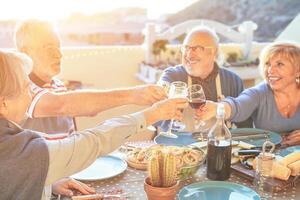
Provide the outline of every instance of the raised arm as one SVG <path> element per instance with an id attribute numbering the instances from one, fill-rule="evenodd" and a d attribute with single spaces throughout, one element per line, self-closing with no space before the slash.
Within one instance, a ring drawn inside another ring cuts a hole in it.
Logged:
<path id="1" fill-rule="evenodd" d="M 78 132 L 71 135 L 67 138 L 61 140 L 47 141 L 49 152 L 49 166 L 46 181 L 46 185 L 48 185 L 59 179 L 73 174 L 87 167 L 99 156 L 107 154 L 119 147 L 125 140 L 125 139 L 134 134 L 144 131 L 148 125 L 152 124 L 157 121 L 173 118 L 179 119 L 183 116 L 180 110 L 184 108 L 188 105 L 186 99 L 168 99 L 155 103 L 154 105 L 141 112 L 107 120 L 93 128 Z"/>
<path id="2" fill-rule="evenodd" d="M 255 88 L 250 88 L 242 92 L 239 96 L 235 98 L 231 97 L 226 97 L 221 103 L 225 104 L 226 119 L 235 122 L 240 122 L 245 120 L 249 118 L 253 113 L 258 106 L 261 100 L 260 96 L 260 92 Z M 196 112 L 196 116 L 201 119 L 203 120 L 207 120 L 215 116 L 216 114 L 217 107 L 217 103 L 211 101 L 207 101 L 205 105 L 197 110 Z"/>
<path id="3" fill-rule="evenodd" d="M 206 102 L 205 106 L 201 107 L 200 108 L 196 110 L 196 117 L 202 120 L 206 121 L 216 116 L 217 108 L 218 103 L 211 101 L 206 101 Z M 231 115 L 231 107 L 228 103 L 224 102 L 220 102 L 223 104 L 224 104 L 225 112 L 225 119 L 228 119 Z"/>
<path id="4" fill-rule="evenodd" d="M 82 116 L 93 115 L 108 109 L 124 105 L 132 104 L 141 105 L 151 105 L 156 102 L 165 98 L 165 94 L 162 88 L 158 86 L 154 85 L 148 85 L 146 86 L 139 86 L 130 88 L 109 90 L 82 90 L 59 93 L 49 92 L 45 92 L 42 96 L 37 96 L 37 100 L 34 99 L 35 103 L 31 105 L 31 108 L 33 117 L 40 117 L 63 116 Z"/>

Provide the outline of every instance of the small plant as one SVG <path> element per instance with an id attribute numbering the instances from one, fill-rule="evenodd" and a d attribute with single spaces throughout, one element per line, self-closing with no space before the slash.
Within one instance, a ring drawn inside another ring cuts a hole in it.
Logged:
<path id="1" fill-rule="evenodd" d="M 155 65 L 156 64 L 160 65 L 159 64 L 163 63 L 161 56 L 163 51 L 164 53 L 167 49 L 166 46 L 168 42 L 167 40 L 158 40 L 153 43 L 153 48 L 152 53 L 155 57 L 156 61 Z"/>
<path id="2" fill-rule="evenodd" d="M 238 54 L 234 52 L 230 52 L 228 53 L 227 62 L 232 63 L 237 62 L 238 58 Z"/>
<path id="3" fill-rule="evenodd" d="M 169 187 L 175 185 L 177 182 L 177 177 L 178 171 L 176 167 L 176 156 L 172 153 L 168 151 L 169 152 L 164 152 L 160 150 L 159 150 L 151 156 L 148 165 L 148 169 L 150 181 L 150 184 L 155 187 Z"/>

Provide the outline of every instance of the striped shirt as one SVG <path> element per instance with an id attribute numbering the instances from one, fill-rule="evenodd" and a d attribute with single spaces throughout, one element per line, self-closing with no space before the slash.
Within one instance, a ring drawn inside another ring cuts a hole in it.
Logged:
<path id="1" fill-rule="evenodd" d="M 31 104 L 28 110 L 29 117 L 24 123 L 22 127 L 28 129 L 39 131 L 45 137 L 49 139 L 57 138 L 61 138 L 65 137 L 71 133 L 75 130 L 74 118 L 70 117 L 46 117 L 36 118 L 33 116 L 34 110 L 38 102 L 43 95 L 50 92 L 54 92 L 57 93 L 62 92 L 66 92 L 67 88 L 64 86 L 63 82 L 56 78 L 55 77 L 49 85 L 49 83 L 43 84 L 43 82 L 34 76 L 31 76 L 31 89 L 33 96 Z M 54 135 L 49 135 L 47 134 L 56 134 Z"/>

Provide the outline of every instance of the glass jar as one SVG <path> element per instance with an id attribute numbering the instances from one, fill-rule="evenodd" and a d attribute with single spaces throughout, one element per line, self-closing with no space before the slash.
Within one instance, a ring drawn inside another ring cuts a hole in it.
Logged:
<path id="1" fill-rule="evenodd" d="M 275 145 L 271 142 L 270 141 L 266 141 L 263 145 L 263 147 L 262 151 L 256 159 L 256 169 L 255 173 L 254 182 L 253 183 L 258 194 L 263 198 L 268 198 L 272 195 L 273 191 L 273 185 L 272 183 L 274 180 L 272 176 L 273 163 L 275 159 L 275 155 L 272 153 L 275 149 Z M 268 144 L 272 147 L 268 153 L 266 149 Z"/>

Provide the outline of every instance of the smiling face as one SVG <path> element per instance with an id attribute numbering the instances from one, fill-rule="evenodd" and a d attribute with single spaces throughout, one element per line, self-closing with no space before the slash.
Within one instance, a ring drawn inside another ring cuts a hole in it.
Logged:
<path id="1" fill-rule="evenodd" d="M 282 43 L 284 44 L 275 44 L 268 47 L 262 52 L 261 58 L 261 66 L 263 70 L 263 74 L 268 84 L 269 84 L 273 91 L 284 91 L 290 88 L 295 88 L 299 87 L 296 81 L 297 77 L 300 77 L 300 48 L 295 45 L 288 44 Z"/>
<path id="2" fill-rule="evenodd" d="M 297 73 L 295 68 L 290 60 L 284 56 L 276 55 L 275 55 L 269 59 L 265 64 L 265 72 L 267 81 L 272 89 L 275 90 L 283 90 L 288 87 L 290 86 L 294 86 L 296 85 L 296 81 Z M 299 77 L 299 73 L 298 71 L 298 75 Z"/>
<path id="3" fill-rule="evenodd" d="M 188 35 L 183 44 L 181 49 L 182 57 L 182 62 L 185 68 L 189 75 L 198 77 L 205 78 L 212 72 L 217 53 L 217 45 L 215 40 L 212 35 L 207 32 L 195 32 L 189 35 Z"/>
<path id="4" fill-rule="evenodd" d="M 16 30 L 15 37 L 17 47 L 21 52 L 25 53 L 32 59 L 33 63 L 33 73 L 42 80 L 47 83 L 51 82 L 52 78 L 60 73 L 61 69 L 61 60 L 62 56 L 60 40 L 58 34 L 53 26 L 49 23 L 45 21 L 28 20 L 18 26 Z"/>

